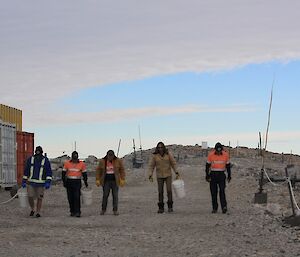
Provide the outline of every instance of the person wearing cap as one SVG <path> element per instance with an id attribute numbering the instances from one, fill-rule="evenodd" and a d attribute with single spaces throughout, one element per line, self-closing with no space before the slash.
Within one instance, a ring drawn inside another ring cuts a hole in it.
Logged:
<path id="1" fill-rule="evenodd" d="M 44 188 L 49 189 L 51 184 L 52 178 L 52 172 L 50 163 L 47 157 L 43 155 L 43 150 L 41 146 L 37 146 L 35 150 L 35 154 L 27 159 L 25 166 L 23 178 L 22 183 L 23 188 L 27 187 L 28 197 L 28 201 L 31 208 L 30 216 L 34 216 L 36 211 L 36 218 L 41 217 L 40 213 L 42 205 L 44 194 Z M 35 199 L 37 199 L 36 208 L 35 205 Z"/>
<path id="2" fill-rule="evenodd" d="M 154 169 L 156 169 L 156 173 L 158 188 L 158 213 L 164 213 L 164 184 L 166 184 L 168 202 L 167 200 L 168 212 L 173 212 L 172 184 L 172 169 L 176 175 L 176 179 L 180 178 L 177 168 L 175 159 L 165 146 L 163 142 L 159 142 L 156 147 L 155 150 L 149 163 L 149 181 L 153 183 L 153 175 Z"/>
<path id="3" fill-rule="evenodd" d="M 69 205 L 70 212 L 70 216 L 74 217 L 81 217 L 81 206 L 80 201 L 81 189 L 82 185 L 81 182 L 82 177 L 86 187 L 88 187 L 87 178 L 86 166 L 84 162 L 79 160 L 77 151 L 73 151 L 71 156 L 71 160 L 67 160 L 64 165 L 62 172 L 62 179 L 64 187 L 67 189 L 67 194 Z"/>
<path id="4" fill-rule="evenodd" d="M 96 169 L 96 185 L 99 187 L 101 184 L 103 188 L 102 205 L 102 209 L 100 213 L 101 215 L 105 214 L 107 208 L 108 198 L 111 190 L 112 191 L 113 205 L 113 215 L 119 215 L 118 208 L 118 196 L 119 186 L 123 186 L 125 183 L 125 169 L 122 160 L 115 156 L 114 150 L 109 150 L 104 158 L 100 159 L 99 163 Z"/>
<path id="5" fill-rule="evenodd" d="M 225 192 L 226 182 L 226 178 L 225 171 L 227 171 L 227 178 L 228 184 L 231 180 L 231 166 L 228 152 L 223 149 L 223 145 L 219 142 L 215 144 L 215 148 L 208 154 L 205 171 L 206 173 L 206 181 L 210 183 L 210 189 L 212 201 L 212 213 L 216 213 L 218 209 L 218 199 L 217 201 L 218 193 L 219 189 L 219 194 L 222 211 L 225 214 L 227 211 L 227 204 Z"/>

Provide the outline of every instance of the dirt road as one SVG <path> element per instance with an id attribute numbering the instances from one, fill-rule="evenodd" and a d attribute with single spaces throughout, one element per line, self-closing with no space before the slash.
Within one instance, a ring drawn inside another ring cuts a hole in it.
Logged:
<path id="1" fill-rule="evenodd" d="M 295 228 L 284 227 L 280 216 L 268 211 L 267 206 L 257 206 L 252 203 L 254 194 L 257 189 L 257 183 L 252 176 L 241 176 L 237 170 L 233 170 L 233 180 L 227 187 L 228 213 L 211 214 L 211 205 L 208 185 L 205 181 L 203 167 L 186 165 L 179 167 L 185 182 L 186 198 L 182 199 L 174 198 L 174 213 L 157 214 L 157 190 L 156 183 L 150 183 L 145 178 L 143 170 L 133 170 L 127 171 L 127 185 L 119 191 L 119 216 L 112 215 L 111 196 L 107 214 L 100 217 L 100 200 L 102 196 L 102 191 L 94 185 L 94 178 L 89 178 L 89 183 L 93 190 L 93 204 L 89 206 L 82 206 L 82 218 L 69 217 L 68 208 L 65 189 L 60 185 L 54 185 L 46 194 L 41 218 L 29 218 L 29 209 L 20 208 L 17 199 L 6 205 L 1 205 L 0 222 L 0 235 L 1 241 L 0 256 L 39 256 L 64 256 L 68 257 L 107 256 L 133 257 L 174 256 L 232 257 L 253 256 L 275 257 L 284 256 L 300 256 L 299 229 Z M 270 203 L 277 201 L 286 196 L 281 191 L 268 198 Z M 9 198 L 9 193 L 2 191 L 0 195 L 0 202 Z"/>

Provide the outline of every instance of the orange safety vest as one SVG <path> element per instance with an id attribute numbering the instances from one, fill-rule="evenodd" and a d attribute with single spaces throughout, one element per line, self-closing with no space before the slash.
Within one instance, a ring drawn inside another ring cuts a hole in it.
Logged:
<path id="1" fill-rule="evenodd" d="M 211 164 L 211 171 L 220 171 L 222 172 L 226 170 L 226 164 L 229 164 L 229 154 L 225 151 L 223 149 L 222 154 L 219 155 L 215 154 L 215 150 L 214 150 L 210 152 L 207 159 L 207 163 Z"/>
<path id="2" fill-rule="evenodd" d="M 70 161 L 66 161 L 63 168 L 66 172 L 66 177 L 70 179 L 81 179 L 83 171 L 84 172 L 86 172 L 86 166 L 84 162 L 80 161 L 78 163 L 74 163 Z"/>

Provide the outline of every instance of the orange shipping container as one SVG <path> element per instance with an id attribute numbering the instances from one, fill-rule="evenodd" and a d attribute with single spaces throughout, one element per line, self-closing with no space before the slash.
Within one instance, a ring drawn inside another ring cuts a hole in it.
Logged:
<path id="1" fill-rule="evenodd" d="M 16 135 L 17 149 L 17 182 L 19 185 L 21 184 L 25 166 L 26 161 L 34 152 L 34 133 L 24 132 L 17 131 Z"/>

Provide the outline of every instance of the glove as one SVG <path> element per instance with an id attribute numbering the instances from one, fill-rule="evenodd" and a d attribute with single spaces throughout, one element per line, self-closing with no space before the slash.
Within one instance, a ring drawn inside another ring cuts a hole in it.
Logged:
<path id="1" fill-rule="evenodd" d="M 119 183 L 120 187 L 123 187 L 125 184 L 125 179 L 120 179 Z"/>
<path id="2" fill-rule="evenodd" d="M 205 178 L 208 183 L 209 181 L 210 183 L 211 179 L 210 175 L 206 175 L 206 176 Z"/>
<path id="3" fill-rule="evenodd" d="M 227 179 L 227 180 L 229 184 L 231 180 L 231 176 L 228 176 Z"/>
<path id="4" fill-rule="evenodd" d="M 149 177 L 149 181 L 152 183 L 153 182 L 153 178 L 151 174 Z"/>
<path id="5" fill-rule="evenodd" d="M 23 179 L 22 182 L 22 188 L 26 188 L 27 181 Z"/>
<path id="6" fill-rule="evenodd" d="M 87 184 L 88 177 L 87 176 L 87 172 L 83 172 L 82 176 L 83 174 L 83 180 L 86 188 L 87 186 L 88 188 L 88 182 Z"/>
<path id="7" fill-rule="evenodd" d="M 96 186 L 99 187 L 101 183 L 100 184 L 100 180 L 96 180 Z"/>
<path id="8" fill-rule="evenodd" d="M 176 180 L 180 179 L 180 176 L 178 172 L 176 172 L 176 179 L 175 177 Z"/>
<path id="9" fill-rule="evenodd" d="M 45 189 L 49 189 L 50 187 L 51 182 L 50 181 L 46 181 L 45 184 Z"/>

